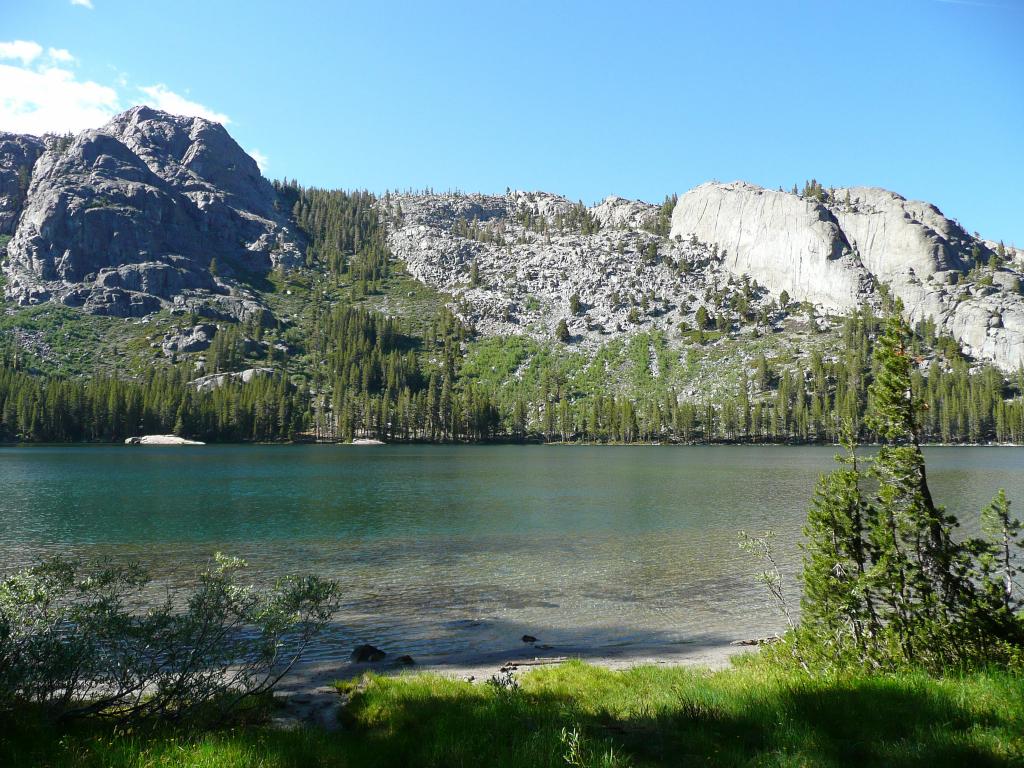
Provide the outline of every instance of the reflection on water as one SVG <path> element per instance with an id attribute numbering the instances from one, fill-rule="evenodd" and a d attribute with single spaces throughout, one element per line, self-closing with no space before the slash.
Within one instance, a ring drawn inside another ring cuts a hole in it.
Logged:
<path id="1" fill-rule="evenodd" d="M 262 576 L 310 570 L 341 581 L 346 599 L 336 625 L 313 651 L 316 659 L 346 658 L 354 643 L 368 641 L 392 651 L 430 657 L 486 655 L 522 647 L 518 637 L 527 632 L 566 652 L 581 648 L 615 650 L 742 638 L 772 632 L 781 625 L 750 578 L 755 568 L 736 547 L 737 531 L 777 530 L 781 561 L 790 573 L 800 557 L 796 544 L 816 476 L 830 468 L 834 449 L 772 447 L 493 447 L 209 446 L 201 448 L 159 447 L 0 448 L 0 561 L 9 568 L 54 551 L 142 561 L 163 580 L 183 582 L 216 550 L 244 556 Z M 1024 506 L 1024 448 L 938 448 L 928 450 L 930 478 L 938 498 L 952 511 L 979 510 L 1001 486 Z"/>

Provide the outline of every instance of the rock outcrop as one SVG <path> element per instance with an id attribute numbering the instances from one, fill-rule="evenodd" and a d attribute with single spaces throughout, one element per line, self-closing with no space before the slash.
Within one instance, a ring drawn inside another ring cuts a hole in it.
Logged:
<path id="1" fill-rule="evenodd" d="M 735 274 L 748 274 L 776 294 L 785 291 L 795 298 L 809 301 L 834 311 L 847 311 L 856 307 L 871 290 L 870 281 L 834 216 L 823 206 L 790 194 L 768 190 L 743 182 L 730 184 L 705 183 L 681 196 L 673 212 L 670 237 L 715 244 L 728 267 Z"/>
<path id="2" fill-rule="evenodd" d="M 96 314 L 140 316 L 176 302 L 182 307 L 189 299 L 219 297 L 211 303 L 230 316 L 242 315 L 242 302 L 258 300 L 240 281 L 278 266 L 291 267 L 301 263 L 302 245 L 283 213 L 277 210 L 275 189 L 260 175 L 257 165 L 218 124 L 199 118 L 180 117 L 139 106 L 117 116 L 101 129 L 82 132 L 71 141 L 52 140 L 36 161 L 5 264 L 8 296 L 25 305 L 53 298 Z M 25 159 L 38 147 L 38 140 L 12 141 L 5 142 L 22 148 Z M 0 174 L 5 190 L 9 174 Z"/>
<path id="3" fill-rule="evenodd" d="M 984 285 L 985 276 L 969 274 L 978 259 L 986 263 L 992 252 L 989 246 L 971 236 L 931 204 L 908 200 L 884 189 L 858 187 L 824 192 L 818 197 L 804 197 L 739 182 L 704 184 L 681 196 L 673 212 L 670 237 L 710 243 L 724 254 L 725 265 L 734 273 L 747 275 L 776 294 L 784 290 L 795 300 L 812 302 L 829 311 L 847 312 L 874 298 L 879 290 L 888 290 L 901 299 L 912 323 L 929 317 L 961 343 L 968 354 L 993 361 L 1005 370 L 1015 370 L 1024 363 L 1024 297 L 1020 296 L 1018 267 L 1008 263 L 987 278 L 994 284 Z"/>
<path id="4" fill-rule="evenodd" d="M 770 299 L 767 293 L 732 276 L 708 244 L 671 241 L 639 227 L 657 213 L 657 205 L 612 198 L 589 210 L 563 197 L 539 192 L 512 191 L 502 196 L 439 194 L 392 196 L 381 204 L 389 227 L 388 245 L 415 278 L 453 296 L 452 309 L 481 334 L 523 334 L 539 339 L 551 338 L 563 319 L 574 342 L 591 350 L 615 335 L 643 330 L 668 330 L 676 333 L 680 323 L 694 324 L 701 305 L 716 315 L 719 307 L 743 293 L 751 311 L 767 310 Z M 475 263 L 478 278 L 475 285 L 469 280 Z"/>
<path id="5" fill-rule="evenodd" d="M 642 201 L 630 200 L 615 196 L 609 196 L 600 203 L 592 208 L 592 214 L 600 223 L 603 228 L 638 230 L 643 229 L 655 215 L 658 207 Z"/>
<path id="6" fill-rule="evenodd" d="M 211 391 L 231 382 L 236 382 L 246 384 L 259 377 L 276 375 L 274 369 L 266 367 L 259 367 L 246 369 L 242 371 L 211 374 L 194 379 L 187 385 L 199 392 Z"/>
<path id="7" fill-rule="evenodd" d="M 977 261 L 987 262 L 993 247 L 974 238 L 933 206 L 877 188 L 841 189 L 806 197 L 736 182 L 703 184 L 680 197 L 673 211 L 669 238 L 651 232 L 658 206 L 611 197 L 586 211 L 565 198 L 545 193 L 512 191 L 502 196 L 443 194 L 393 196 L 382 203 L 392 250 L 418 279 L 452 296 L 451 308 L 479 332 L 550 338 L 564 319 L 572 342 L 592 349 L 616 334 L 697 326 L 700 311 L 729 325 L 742 314 L 775 323 L 774 302 L 783 292 L 826 313 L 845 314 L 867 302 L 877 307 L 886 289 L 902 299 L 910 320 L 934 319 L 940 331 L 951 333 L 968 354 L 1013 371 L 1024 362 L 1024 299 L 1020 294 L 1022 261 L 1015 249 L 1004 247 L 1005 261 L 997 270 L 971 271 Z"/>
<path id="8" fill-rule="evenodd" d="M 178 353 L 188 353 L 202 351 L 209 348 L 217 331 L 217 325 L 207 323 L 197 325 L 183 332 L 166 334 L 160 344 L 164 354 L 169 356 Z"/>

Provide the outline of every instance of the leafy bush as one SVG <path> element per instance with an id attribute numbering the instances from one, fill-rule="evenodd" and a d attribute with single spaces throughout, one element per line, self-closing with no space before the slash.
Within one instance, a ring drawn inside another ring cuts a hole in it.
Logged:
<path id="1" fill-rule="evenodd" d="M 203 709 L 222 715 L 246 699 L 272 690 L 334 613 L 339 599 L 338 584 L 312 576 L 289 576 L 264 589 L 238 583 L 245 561 L 217 554 L 188 595 L 172 591 L 156 607 L 147 607 L 146 592 L 153 589 L 151 577 L 138 566 L 91 565 L 59 556 L 13 574 L 0 582 L 0 711 L 31 702 L 45 707 L 60 719 L 88 716 L 130 720 L 151 716 L 175 720 Z"/>

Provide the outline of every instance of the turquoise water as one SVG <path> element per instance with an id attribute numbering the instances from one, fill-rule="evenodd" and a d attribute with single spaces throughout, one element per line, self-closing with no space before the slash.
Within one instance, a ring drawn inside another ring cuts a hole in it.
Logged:
<path id="1" fill-rule="evenodd" d="M 341 580 L 347 597 L 336 624 L 313 652 L 318 660 L 344 658 L 356 642 L 372 642 L 390 651 L 438 659 L 522 650 L 519 636 L 527 632 L 566 652 L 628 653 L 695 643 L 716 643 L 774 632 L 781 623 L 751 579 L 756 567 L 736 548 L 737 530 L 776 530 L 780 557 L 788 571 L 796 567 L 800 529 L 816 477 L 830 468 L 834 449 L 810 447 L 227 446 L 141 447 L 0 447 L 0 560 L 7 569 L 56 551 L 145 562 L 162 580 L 184 581 L 216 550 L 244 556 L 261 575 L 310 570 Z M 931 448 L 927 452 L 933 492 L 951 510 L 972 515 L 1002 486 L 1024 506 L 1024 448 Z"/>

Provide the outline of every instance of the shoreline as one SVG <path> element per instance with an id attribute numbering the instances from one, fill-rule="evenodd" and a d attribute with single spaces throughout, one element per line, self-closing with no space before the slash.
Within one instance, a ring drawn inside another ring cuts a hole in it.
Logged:
<path id="1" fill-rule="evenodd" d="M 341 727 L 337 715 L 347 701 L 334 686 L 335 682 L 359 677 L 367 673 L 390 677 L 435 674 L 473 684 L 483 684 L 502 671 L 520 675 L 538 667 L 557 665 L 574 659 L 609 670 L 620 671 L 642 666 L 693 667 L 713 672 L 729 668 L 733 658 L 743 654 L 757 652 L 757 645 L 694 642 L 684 644 L 641 646 L 617 651 L 606 648 L 537 648 L 528 644 L 518 651 L 500 651 L 483 654 L 469 654 L 425 657 L 410 666 L 389 655 L 384 661 L 359 663 L 343 660 L 332 662 L 299 662 L 274 690 L 274 697 L 282 706 L 272 723 L 278 728 L 294 728 L 312 725 L 330 731 Z"/>
<path id="2" fill-rule="evenodd" d="M 186 440 L 182 442 L 146 443 L 150 447 L 172 448 L 186 445 L 211 447 L 228 446 L 279 447 L 309 446 L 324 447 L 392 447 L 415 446 L 460 447 L 656 447 L 664 448 L 703 447 L 830 448 L 842 448 L 841 444 L 822 441 L 797 442 L 793 441 L 755 441 L 635 442 L 489 441 L 465 442 L 398 441 L 390 442 L 360 438 L 355 441 L 285 441 L 273 442 L 227 441 L 203 442 Z M 108 441 L 38 442 L 22 442 L 0 441 L 0 448 L 89 447 L 133 447 L 125 441 Z M 1019 448 L 1024 447 L 1024 443 L 993 442 L 926 442 L 919 444 L 923 448 Z M 880 448 L 882 443 L 859 443 L 858 448 Z"/>

